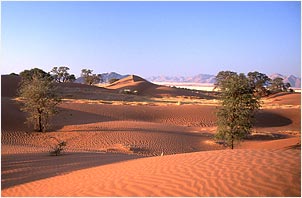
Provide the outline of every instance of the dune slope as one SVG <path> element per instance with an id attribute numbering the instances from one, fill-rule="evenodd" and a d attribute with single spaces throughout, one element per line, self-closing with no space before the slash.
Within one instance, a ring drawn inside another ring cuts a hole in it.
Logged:
<path id="1" fill-rule="evenodd" d="M 202 152 L 140 159 L 76 171 L 71 173 L 28 183 L 3 190 L 2 191 L 2 196 L 300 196 L 300 187 L 301 183 L 300 176 L 300 154 L 300 150 L 290 150 L 230 150 Z"/>

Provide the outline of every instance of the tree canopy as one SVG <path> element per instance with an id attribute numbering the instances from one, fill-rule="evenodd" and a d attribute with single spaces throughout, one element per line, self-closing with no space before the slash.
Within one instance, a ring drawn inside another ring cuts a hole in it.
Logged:
<path id="1" fill-rule="evenodd" d="M 20 73 L 21 79 L 22 77 L 22 82 L 27 82 L 33 80 L 33 78 L 38 77 L 41 79 L 46 79 L 50 81 L 54 79 L 53 78 L 49 73 L 47 73 L 44 71 L 38 68 L 33 68 L 35 69 L 25 70 L 21 72 Z"/>
<path id="2" fill-rule="evenodd" d="M 81 72 L 81 77 L 85 78 L 84 79 L 85 84 L 86 84 L 90 85 L 99 83 L 102 80 L 101 75 L 93 74 L 93 72 L 92 74 L 93 70 L 87 69 L 82 69 Z"/>
<path id="3" fill-rule="evenodd" d="M 21 110 L 28 113 L 27 120 L 27 124 L 32 124 L 35 130 L 41 132 L 46 131 L 49 125 L 49 120 L 56 112 L 56 105 L 61 101 L 56 94 L 55 90 L 55 86 L 52 82 L 52 78 L 50 78 L 48 74 L 42 70 L 36 68 L 31 70 L 26 70 L 21 73 L 22 79 L 21 84 L 19 89 L 19 93 L 20 97 L 24 99 L 24 104 Z"/>
<path id="4" fill-rule="evenodd" d="M 259 96 L 265 96 L 269 94 L 267 87 L 271 84 L 270 83 L 271 79 L 265 74 L 255 71 L 253 72 L 249 72 L 247 75 L 247 77 L 249 81 L 251 87 L 254 91 L 255 94 Z"/>
<path id="5" fill-rule="evenodd" d="M 272 80 L 271 79 L 271 84 L 270 88 L 272 92 L 287 92 L 290 86 L 291 86 L 290 83 L 285 83 L 283 82 L 283 78 L 279 77 L 276 78 Z"/>
<path id="6" fill-rule="evenodd" d="M 52 75 L 55 81 L 60 83 L 61 82 L 73 82 L 75 79 L 75 75 L 73 74 L 69 74 L 68 72 L 69 68 L 64 66 L 60 66 L 62 67 L 53 67 L 53 68 L 50 73 L 52 73 Z"/>

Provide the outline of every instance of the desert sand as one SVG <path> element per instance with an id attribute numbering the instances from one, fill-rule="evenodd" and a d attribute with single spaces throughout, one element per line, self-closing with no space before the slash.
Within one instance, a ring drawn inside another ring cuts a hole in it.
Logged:
<path id="1" fill-rule="evenodd" d="M 233 150 L 224 147 L 213 140 L 216 127 L 215 110 L 218 104 L 215 100 L 215 96 L 205 92 L 193 92 L 189 90 L 172 88 L 152 84 L 136 76 L 131 76 L 108 87 L 102 88 L 71 84 L 60 85 L 65 100 L 59 105 L 59 113 L 52 121 L 51 130 L 45 133 L 33 132 L 31 128 L 23 123 L 27 115 L 19 110 L 21 100 L 15 99 L 18 77 L 2 76 L 1 111 L 2 115 L 1 142 L 1 172 L 2 196 L 197 196 L 301 196 L 301 110 L 301 95 L 296 93 L 275 95 L 264 99 L 262 109 L 256 114 L 256 123 L 252 135 Z M 50 156 L 49 151 L 56 142 L 53 137 L 67 142 L 67 147 L 61 156 Z M 119 94 L 121 89 L 129 89 L 138 90 L 138 95 Z M 177 101 L 189 101 L 198 99 L 199 103 L 177 103 Z M 176 102 L 165 102 L 169 99 Z"/>

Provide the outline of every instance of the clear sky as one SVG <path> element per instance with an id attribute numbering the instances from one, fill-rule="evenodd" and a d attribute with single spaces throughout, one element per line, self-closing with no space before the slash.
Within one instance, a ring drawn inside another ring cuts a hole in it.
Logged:
<path id="1" fill-rule="evenodd" d="M 67 66 L 72 69 L 69 71 L 78 77 L 82 68 L 93 69 L 95 73 L 109 72 L 113 71 L 123 74 L 136 74 L 146 78 L 155 75 L 162 75 L 175 76 L 182 75 L 187 76 L 199 74 L 216 74 L 222 70 L 229 70 L 240 72 L 259 71 L 267 74 L 278 73 L 286 75 L 293 74 L 301 78 L 301 2 L 296 2 L 1 2 L 1 74 L 18 73 L 26 69 L 37 67 L 49 72 L 55 66 Z"/>

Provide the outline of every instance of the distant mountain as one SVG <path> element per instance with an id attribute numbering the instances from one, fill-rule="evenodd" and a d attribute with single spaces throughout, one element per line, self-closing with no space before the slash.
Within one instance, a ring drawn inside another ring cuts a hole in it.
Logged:
<path id="1" fill-rule="evenodd" d="M 298 78 L 292 75 L 288 76 L 284 79 L 284 82 L 288 82 L 290 83 L 292 87 L 301 88 L 301 78 Z"/>
<path id="2" fill-rule="evenodd" d="M 122 75 L 115 72 L 111 72 L 109 73 L 102 73 L 101 75 L 103 82 L 104 83 L 108 83 L 110 79 L 114 79 L 113 78 L 117 79 L 121 79 L 130 76 L 128 75 Z M 76 79 L 75 82 L 78 83 L 84 83 L 84 81 L 83 77 L 80 77 Z"/>
<path id="3" fill-rule="evenodd" d="M 283 75 L 278 73 L 274 73 L 268 76 L 268 77 L 272 79 L 278 78 L 279 77 L 284 79 L 287 77 Z"/>
<path id="4" fill-rule="evenodd" d="M 154 76 L 147 78 L 146 79 L 152 82 L 165 82 L 184 83 L 204 83 L 211 84 L 215 83 L 215 75 L 203 74 L 197 74 L 199 75 L 189 77 L 177 76 Z M 286 76 L 276 73 L 268 76 L 272 79 L 279 77 L 283 78 L 285 83 L 289 82 L 291 85 L 291 87 L 297 87 L 295 88 L 301 87 L 301 78 L 299 78 L 293 75 Z"/>
<path id="5" fill-rule="evenodd" d="M 167 76 L 153 76 L 146 79 L 152 82 L 169 82 L 186 83 L 215 83 L 215 75 L 203 74 L 197 74 L 199 75 L 189 77 L 177 76 L 179 77 Z"/>
<path id="6" fill-rule="evenodd" d="M 199 75 L 183 77 L 185 76 L 162 76 L 164 75 L 158 76 L 153 76 L 145 79 L 151 82 L 155 82 L 184 83 L 197 83 L 214 84 L 215 82 L 215 75 L 205 74 L 197 74 Z M 301 86 L 301 78 L 297 77 L 293 75 L 285 76 L 281 74 L 275 73 L 268 76 L 272 79 L 279 77 L 283 78 L 285 83 L 289 82 L 291 85 L 291 87 L 300 88 Z M 122 75 L 118 73 L 114 72 L 110 72 L 108 73 L 102 73 L 101 75 L 104 83 L 108 83 L 110 79 L 114 78 L 118 79 L 122 79 L 131 75 Z M 83 83 L 84 81 L 82 77 L 78 77 L 75 82 L 78 83 Z"/>
<path id="7" fill-rule="evenodd" d="M 286 83 L 290 83 L 291 87 L 300 88 L 301 86 L 301 78 L 299 78 L 293 75 L 285 76 L 281 74 L 275 73 L 269 76 L 272 79 L 274 79 L 278 77 L 283 78 L 283 82 Z"/>
<path id="8" fill-rule="evenodd" d="M 117 79 L 121 79 L 130 76 L 128 75 L 122 75 L 115 72 L 111 72 L 109 73 L 103 73 L 101 74 L 103 81 L 103 82 L 108 83 L 110 79 L 114 79 L 113 78 Z"/>
<path id="9" fill-rule="evenodd" d="M 83 77 L 79 77 L 75 79 L 77 80 L 74 81 L 74 83 L 78 83 L 83 84 L 84 82 L 84 78 Z"/>

